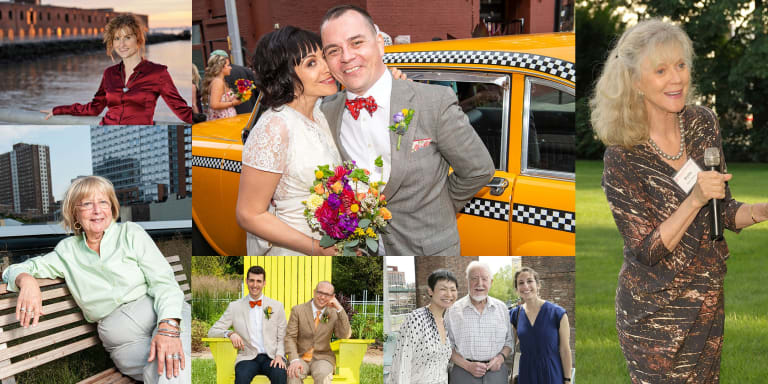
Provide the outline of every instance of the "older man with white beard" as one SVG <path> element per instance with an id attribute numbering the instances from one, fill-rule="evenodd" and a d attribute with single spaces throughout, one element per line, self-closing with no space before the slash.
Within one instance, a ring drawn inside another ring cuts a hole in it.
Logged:
<path id="1" fill-rule="evenodd" d="M 449 384 L 507 384 L 509 372 L 504 362 L 506 358 L 513 351 L 514 342 L 512 330 L 506 305 L 501 301 L 487 295 L 493 282 L 489 265 L 474 260 L 467 266 L 466 275 L 470 287 L 468 295 L 460 299 L 446 312 L 445 319 L 446 328 L 453 348 L 451 360 L 454 364 L 449 375 Z"/>

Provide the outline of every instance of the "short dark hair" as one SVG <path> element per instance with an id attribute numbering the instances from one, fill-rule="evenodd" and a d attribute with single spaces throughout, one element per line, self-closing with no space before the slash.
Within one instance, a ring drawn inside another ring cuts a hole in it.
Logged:
<path id="1" fill-rule="evenodd" d="M 437 282 L 444 280 L 452 281 L 458 289 L 458 282 L 456 278 L 452 272 L 446 269 L 439 269 L 432 272 L 429 276 L 427 282 L 430 289 L 433 290 Z"/>
<path id="2" fill-rule="evenodd" d="M 365 10 L 359 7 L 352 5 L 346 4 L 348 5 L 341 5 L 335 6 L 329 9 L 326 13 L 322 20 L 321 24 L 321 28 L 329 21 L 337 18 L 341 16 L 345 13 L 349 11 L 354 11 L 360 14 L 368 23 L 374 36 L 377 34 L 375 25 L 372 18 L 369 13 Z"/>
<path id="3" fill-rule="evenodd" d="M 249 274 L 259 275 L 263 275 L 264 276 L 264 280 L 266 280 L 266 274 L 264 269 L 260 266 L 251 266 L 248 270 L 246 276 L 246 281 L 247 279 Z"/>
<path id="4" fill-rule="evenodd" d="M 300 64 L 304 58 L 316 50 L 322 51 L 322 44 L 319 34 L 291 26 L 287 26 L 264 35 L 258 42 L 251 61 L 255 74 L 255 85 L 262 94 L 262 105 L 271 108 L 275 108 L 290 102 L 296 98 L 295 89 L 303 93 L 304 87 L 296 72 L 294 67 Z"/>
<path id="5" fill-rule="evenodd" d="M 533 275 L 535 281 L 536 281 L 537 285 L 540 284 L 540 280 L 539 275 L 535 270 L 529 267 L 522 267 L 521 269 L 515 272 L 514 277 L 514 288 L 517 289 L 518 284 L 517 279 L 520 274 L 525 272 L 530 273 Z"/>

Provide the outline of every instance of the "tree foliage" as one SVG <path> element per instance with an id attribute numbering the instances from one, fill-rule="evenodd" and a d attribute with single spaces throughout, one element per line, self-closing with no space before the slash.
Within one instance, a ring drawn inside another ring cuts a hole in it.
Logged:
<path id="1" fill-rule="evenodd" d="M 511 265 L 507 265 L 495 273 L 493 277 L 493 282 L 490 290 L 489 291 L 489 296 L 496 298 L 505 302 L 512 300 L 516 300 L 518 296 L 514 286 L 514 276 L 516 269 Z"/>
<path id="2" fill-rule="evenodd" d="M 367 289 L 369 297 L 373 297 L 376 295 L 383 295 L 382 287 L 383 271 L 383 256 L 368 256 L 366 257 L 333 257 L 333 282 L 336 292 L 342 292 L 347 295 L 355 294 L 357 297 L 362 298 L 363 291 Z"/>
<path id="3" fill-rule="evenodd" d="M 612 43 L 623 30 L 622 25 L 613 23 L 618 20 L 613 12 L 619 5 L 636 14 L 639 21 L 653 17 L 668 19 L 679 24 L 693 40 L 695 55 L 693 70 L 693 83 L 703 105 L 713 108 L 718 114 L 726 157 L 730 161 L 768 161 L 768 102 L 768 68 L 765 64 L 768 60 L 768 10 L 763 0 L 676 0 L 615 0 L 586 3 L 577 10 L 578 27 L 577 40 L 577 71 L 579 78 L 578 84 L 583 84 L 588 88 L 581 92 L 577 89 L 577 95 L 584 97 L 591 91 L 594 80 L 595 56 L 605 55 Z M 587 132 L 583 126 L 576 129 L 583 135 Z M 746 119 L 750 113 L 754 117 L 751 125 Z M 594 154 L 588 151 L 578 155 L 590 155 L 594 159 Z M 588 119 L 576 119 L 582 123 L 588 123 Z M 614 31 L 605 27 L 616 26 Z M 579 150 L 589 150 L 589 146 Z"/>

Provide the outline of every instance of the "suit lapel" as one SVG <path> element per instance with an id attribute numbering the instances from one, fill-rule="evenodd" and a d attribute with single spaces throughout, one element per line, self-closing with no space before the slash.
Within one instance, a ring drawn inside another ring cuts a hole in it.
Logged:
<path id="1" fill-rule="evenodd" d="M 330 127 L 334 141 L 341 155 L 343 160 L 349 160 L 350 158 L 346 150 L 342 147 L 340 139 L 341 124 L 347 95 L 346 91 L 342 91 L 337 94 L 335 99 L 328 102 L 328 114 L 326 117 Z"/>
<path id="2" fill-rule="evenodd" d="M 250 329 L 252 325 L 250 321 L 250 311 L 249 296 L 246 296 L 242 301 L 242 311 L 246 328 L 246 335 L 240 335 L 240 336 L 250 348 L 251 342 L 250 338 L 251 334 L 251 329 Z"/>
<path id="3" fill-rule="evenodd" d="M 403 109 L 414 109 L 414 116 L 409 127 L 400 140 L 401 143 L 399 151 L 397 148 L 398 138 L 400 136 L 390 130 L 391 169 L 388 181 L 383 191 L 384 195 L 389 198 L 396 192 L 402 182 L 407 170 L 411 144 L 413 139 L 417 121 L 419 120 L 418 111 L 414 104 L 414 97 L 416 96 L 406 80 L 393 80 L 390 101 L 390 115 L 393 115 Z M 392 122 L 392 118 L 389 116 L 388 124 Z"/>

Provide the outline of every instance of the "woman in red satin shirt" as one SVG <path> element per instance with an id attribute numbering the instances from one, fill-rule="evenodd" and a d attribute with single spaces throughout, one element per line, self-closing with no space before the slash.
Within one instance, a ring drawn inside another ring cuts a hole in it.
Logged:
<path id="1" fill-rule="evenodd" d="M 46 120 L 55 115 L 97 116 L 107 107 L 107 112 L 101 121 L 101 125 L 154 125 L 153 117 L 158 96 L 162 96 L 168 106 L 182 121 L 192 124 L 193 110 L 180 95 L 173 83 L 166 66 L 154 63 L 144 59 L 142 55 L 145 45 L 144 26 L 135 15 L 119 15 L 111 20 L 105 28 L 104 37 L 107 53 L 111 58 L 114 51 L 122 59 L 121 63 L 105 69 L 99 89 L 90 103 L 56 106 L 52 111 L 44 110 Z"/>

